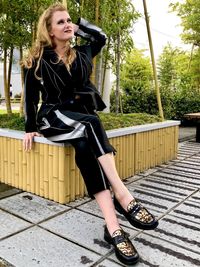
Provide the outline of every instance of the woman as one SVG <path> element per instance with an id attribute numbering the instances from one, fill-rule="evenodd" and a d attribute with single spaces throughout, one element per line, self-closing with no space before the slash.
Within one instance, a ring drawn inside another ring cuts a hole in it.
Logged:
<path id="1" fill-rule="evenodd" d="M 26 115 L 24 146 L 26 151 L 31 149 L 34 136 L 38 136 L 41 134 L 50 140 L 56 142 L 69 142 L 74 146 L 76 154 L 76 163 L 80 170 L 85 182 L 89 195 L 96 200 L 103 214 L 106 224 L 104 234 L 105 240 L 114 246 L 116 255 L 120 261 L 126 264 L 133 264 L 138 261 L 139 256 L 136 250 L 126 234 L 120 226 L 116 214 L 115 209 L 124 215 L 132 225 L 141 229 L 154 229 L 159 224 L 152 214 L 139 203 L 132 196 L 121 180 L 116 169 L 113 155 L 115 152 L 114 148 L 110 145 L 104 129 L 95 110 L 103 110 L 105 106 L 93 84 L 89 80 L 92 70 L 92 58 L 96 56 L 105 44 L 106 40 L 106 36 L 99 27 L 89 24 L 85 19 L 80 19 L 77 24 L 73 24 L 69 15 L 65 7 L 60 4 L 56 4 L 49 7 L 41 16 L 39 20 L 36 41 L 28 55 L 24 60 L 23 64 L 25 71 L 25 93 Z M 72 47 L 70 46 L 70 42 L 74 36 L 74 34 L 87 40 L 88 44 Z M 40 94 L 42 99 L 42 104 L 39 110 L 37 110 Z M 114 196 L 114 202 L 112 199 L 110 188 L 111 186 Z"/>

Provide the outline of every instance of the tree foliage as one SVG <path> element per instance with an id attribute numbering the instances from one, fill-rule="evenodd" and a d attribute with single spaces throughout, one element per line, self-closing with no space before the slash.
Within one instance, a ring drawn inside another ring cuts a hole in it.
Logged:
<path id="1" fill-rule="evenodd" d="M 177 2 L 174 4 L 170 5 L 173 11 L 176 11 L 178 15 L 181 19 L 182 20 L 183 32 L 182 36 L 184 40 L 188 43 L 190 43 L 200 45 L 200 1 L 194 0 L 185 0 L 184 3 Z"/>
<path id="2" fill-rule="evenodd" d="M 121 96 L 122 108 L 124 113 L 145 112 L 151 114 L 156 114 L 158 110 L 157 109 L 155 90 L 153 88 L 153 77 L 151 65 L 149 57 L 144 56 L 143 51 L 134 48 L 131 52 L 126 54 L 126 58 L 121 66 Z M 112 109 L 114 109 L 114 103 L 112 99 Z"/>
<path id="3" fill-rule="evenodd" d="M 195 62 L 197 59 L 198 55 L 193 55 L 193 59 L 191 65 L 189 64 L 191 59 L 189 52 L 182 51 L 182 50 L 176 47 L 175 48 L 168 44 L 163 50 L 162 54 L 159 58 L 158 65 L 159 79 L 162 99 L 165 112 L 167 118 L 176 118 L 180 119 L 185 113 L 192 112 L 197 112 L 198 110 L 199 101 L 197 101 L 200 97 L 199 86 L 197 82 L 196 76 L 193 68 L 197 66 Z"/>
<path id="4" fill-rule="evenodd" d="M 131 50 L 133 47 L 133 41 L 130 34 L 132 30 L 134 23 L 140 15 L 135 10 L 131 0 L 105 0 L 103 1 L 89 0 L 80 1 L 80 11 L 81 15 L 90 21 L 100 26 L 106 33 L 108 37 L 107 46 L 104 51 L 100 58 L 99 62 L 101 62 L 103 70 L 104 70 L 102 77 L 102 86 L 100 90 L 104 95 L 104 81 L 106 68 L 111 64 L 113 71 L 116 75 L 117 79 L 116 86 L 116 97 L 115 95 L 116 103 L 116 112 L 118 112 L 120 93 L 119 86 L 120 88 L 120 63 L 122 62 L 126 52 Z M 97 1 L 100 5 L 97 7 Z M 98 16 L 97 13 L 97 9 L 98 7 Z"/>
<path id="5" fill-rule="evenodd" d="M 13 56 L 13 51 L 16 47 L 21 52 L 29 46 L 35 37 L 36 21 L 38 17 L 41 13 L 43 9 L 53 2 L 52 0 L 40 0 L 42 1 L 34 0 L 27 1 L 23 0 L 11 0 L 13 1 L 6 0 L 1 1 L 0 18 L 0 46 L 1 56 L 3 57 L 4 73 L 4 90 L 5 94 L 6 106 L 8 114 L 12 113 L 10 101 L 10 85 L 11 75 Z"/>
<path id="6" fill-rule="evenodd" d="M 68 0 L 67 4 L 69 12 L 74 22 L 81 16 L 93 23 L 98 25 L 108 34 L 108 44 L 103 55 L 103 65 L 105 70 L 110 61 L 114 65 L 116 62 L 116 53 L 115 55 L 117 40 L 117 34 L 120 34 L 120 57 L 123 57 L 124 53 L 132 48 L 132 40 L 129 34 L 132 29 L 134 21 L 137 19 L 138 15 L 133 6 L 130 0 L 106 0 L 102 1 L 92 0 L 82 0 L 78 1 L 72 0 Z M 17 48 L 21 52 L 20 57 L 23 57 L 23 51 L 28 48 L 35 39 L 36 27 L 36 23 L 42 11 L 48 6 L 57 1 L 49 0 L 32 0 L 28 1 L 24 0 L 2 0 L 0 3 L 0 45 L 1 53 L 4 57 L 5 67 L 5 91 L 6 101 L 8 104 L 8 112 L 11 112 L 9 93 L 9 80 L 11 69 L 6 63 L 9 62 L 12 64 L 12 58 L 8 58 L 12 53 L 13 49 Z"/>
<path id="7" fill-rule="evenodd" d="M 180 16 L 183 28 L 183 32 L 182 36 L 183 40 L 187 43 L 191 43 L 193 45 L 190 58 L 189 71 L 190 71 L 195 89 L 196 89 L 200 90 L 200 1 L 192 0 L 186 0 L 182 3 L 176 2 L 175 4 L 171 4 L 171 6 L 172 10 L 176 12 L 178 16 Z"/>
<path id="8" fill-rule="evenodd" d="M 167 92 L 174 92 L 179 91 L 184 88 L 184 84 L 187 85 L 191 86 L 191 82 L 187 83 L 192 80 L 191 79 L 191 75 L 188 68 L 189 60 L 189 54 L 184 51 L 183 51 L 176 47 L 175 48 L 170 44 L 168 44 L 168 45 L 164 47 L 163 51 L 159 58 L 158 63 L 159 80 L 160 84 L 161 90 Z"/>
<path id="9" fill-rule="evenodd" d="M 193 54 L 193 59 L 189 67 L 190 57 L 190 53 L 168 44 L 164 49 L 158 60 L 158 77 L 164 114 L 166 119 L 182 119 L 184 114 L 190 112 L 195 112 L 199 111 L 200 100 L 200 95 L 197 83 L 196 75 L 194 69 L 197 65 L 196 60 L 197 62 L 199 57 L 198 53 Z M 157 102 L 155 92 L 153 88 L 153 79 L 152 70 L 149 58 L 144 56 L 143 52 L 133 48 L 132 53 L 128 53 L 126 58 L 122 65 L 121 78 L 122 104 L 124 113 L 145 112 L 149 114 L 158 114 Z M 112 110 L 114 110 L 114 97 L 112 94 Z"/>

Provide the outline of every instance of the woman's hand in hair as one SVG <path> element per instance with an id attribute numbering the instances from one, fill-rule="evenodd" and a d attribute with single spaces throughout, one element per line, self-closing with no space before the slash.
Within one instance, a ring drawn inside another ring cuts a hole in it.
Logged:
<path id="1" fill-rule="evenodd" d="M 35 136 L 39 136 L 37 137 L 42 136 L 37 132 L 32 132 L 28 133 L 25 133 L 25 135 L 23 141 L 23 147 L 25 151 L 30 151 L 32 149 L 34 138 Z"/>
<path id="2" fill-rule="evenodd" d="M 74 33 L 76 33 L 78 31 L 79 27 L 78 25 L 74 24 L 73 25 Z"/>

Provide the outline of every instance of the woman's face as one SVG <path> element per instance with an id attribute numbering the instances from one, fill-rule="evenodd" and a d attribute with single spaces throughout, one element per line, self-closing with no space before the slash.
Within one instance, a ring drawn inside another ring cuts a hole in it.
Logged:
<path id="1" fill-rule="evenodd" d="M 55 11 L 53 14 L 51 21 L 51 29 L 49 33 L 51 37 L 52 38 L 53 38 L 55 44 L 62 43 L 62 42 L 64 43 L 74 37 L 74 29 L 73 24 L 69 15 L 66 11 Z"/>

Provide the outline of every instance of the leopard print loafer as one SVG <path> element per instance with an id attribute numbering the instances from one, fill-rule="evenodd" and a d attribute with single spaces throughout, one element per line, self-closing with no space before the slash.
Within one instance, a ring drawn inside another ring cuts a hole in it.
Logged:
<path id="1" fill-rule="evenodd" d="M 134 198 L 129 204 L 127 208 L 127 211 L 124 209 L 123 208 L 115 197 L 114 198 L 113 200 L 115 208 L 119 213 L 123 214 L 130 224 L 137 228 L 145 230 L 151 230 L 155 229 L 158 225 L 158 220 L 144 207 Z"/>

